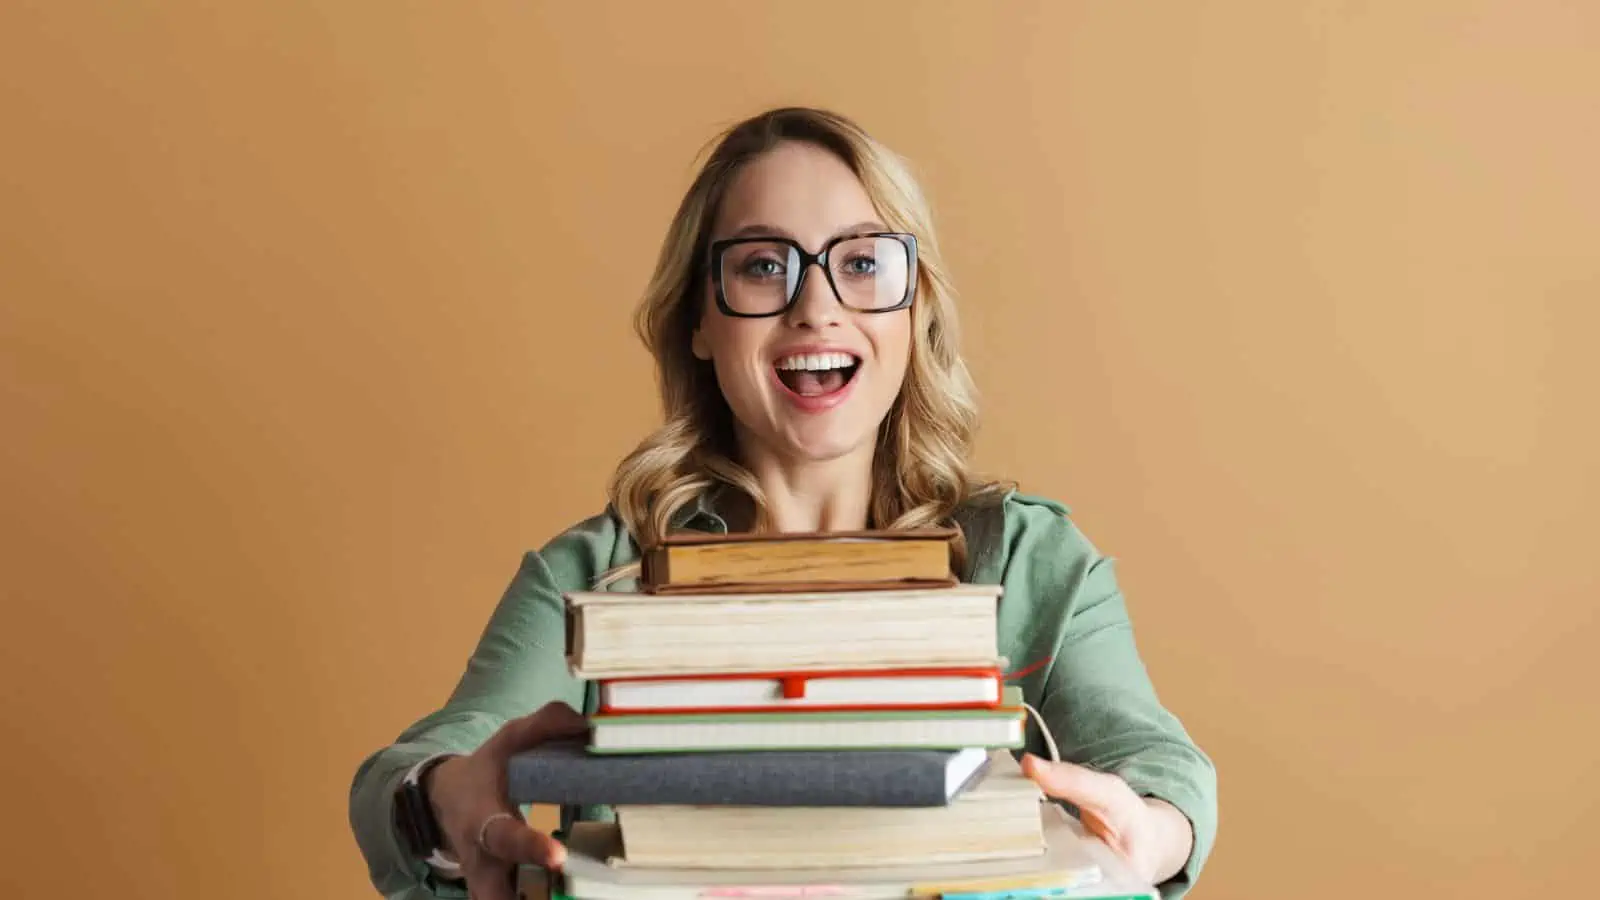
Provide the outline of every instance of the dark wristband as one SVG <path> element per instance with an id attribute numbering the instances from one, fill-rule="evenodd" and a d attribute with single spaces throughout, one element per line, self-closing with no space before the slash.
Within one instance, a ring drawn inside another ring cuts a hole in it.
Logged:
<path id="1" fill-rule="evenodd" d="M 435 860 L 444 845 L 444 836 L 435 816 L 426 788 L 426 776 L 433 768 L 455 755 L 447 754 L 427 759 L 412 769 L 402 781 L 396 792 L 394 809 L 397 829 L 407 853 L 418 860 Z"/>

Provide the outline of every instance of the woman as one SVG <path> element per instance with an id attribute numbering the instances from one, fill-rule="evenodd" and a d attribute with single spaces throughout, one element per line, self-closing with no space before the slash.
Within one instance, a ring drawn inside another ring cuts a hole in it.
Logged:
<path id="1" fill-rule="evenodd" d="M 971 385 L 958 350 L 955 308 L 924 201 L 901 161 L 849 121 L 826 111 L 788 108 L 754 117 L 727 132 L 688 191 L 672 223 L 636 323 L 657 362 L 667 421 L 620 464 L 611 483 L 608 509 L 526 555 L 449 701 L 361 764 L 350 795 L 352 824 L 378 890 L 391 896 L 511 898 L 507 877 L 516 861 L 559 867 L 565 849 L 520 821 L 505 802 L 503 774 L 508 756 L 539 741 L 581 733 L 595 696 L 565 668 L 562 593 L 602 584 L 628 590 L 642 546 L 675 529 L 815 531 L 956 524 L 964 530 L 964 580 L 1004 584 L 999 640 L 1007 659 L 1042 663 L 1016 680 L 1049 725 L 1064 762 L 1040 760 L 1041 736 L 1031 728 L 1024 770 L 1050 795 L 1072 806 L 1169 897 L 1189 888 L 1209 851 L 1215 828 L 1215 776 L 1211 763 L 1158 701 L 1138 655 L 1111 563 L 1095 551 L 1059 506 L 974 478 L 967 461 L 976 418 Z"/>

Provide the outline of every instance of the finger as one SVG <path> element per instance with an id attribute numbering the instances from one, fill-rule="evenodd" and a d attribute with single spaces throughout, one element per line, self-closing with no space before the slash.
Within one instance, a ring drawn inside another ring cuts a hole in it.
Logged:
<path id="1" fill-rule="evenodd" d="M 490 739 L 502 749 L 513 751 L 527 748 L 552 739 L 581 736 L 589 731 L 588 720 L 566 704 L 559 701 L 552 701 L 531 714 L 509 721 Z"/>
<path id="2" fill-rule="evenodd" d="M 492 856 L 504 862 L 533 864 L 554 870 L 560 868 L 566 859 L 566 848 L 557 840 L 535 829 L 522 820 L 502 817 L 490 823 L 484 833 L 484 845 Z"/>
<path id="3" fill-rule="evenodd" d="M 1090 808 L 1079 807 L 1080 820 L 1088 831 L 1124 858 L 1131 858 L 1131 849 L 1123 833 L 1112 825 L 1106 818 Z"/>
<path id="4" fill-rule="evenodd" d="M 1056 799 L 1065 800 L 1082 809 L 1089 808 L 1100 813 L 1108 813 L 1125 804 L 1132 796 L 1131 791 L 1121 779 L 1114 775 L 1097 771 L 1068 762 L 1050 762 L 1030 754 L 1023 755 L 1022 766 L 1025 775 L 1034 781 L 1044 793 Z"/>

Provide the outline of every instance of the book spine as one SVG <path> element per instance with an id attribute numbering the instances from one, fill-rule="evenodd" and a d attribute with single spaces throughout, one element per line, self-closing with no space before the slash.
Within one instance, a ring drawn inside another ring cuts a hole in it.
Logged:
<path id="1" fill-rule="evenodd" d="M 656 586 L 667 582 L 669 578 L 669 573 L 667 561 L 668 551 L 666 547 L 657 547 L 642 553 L 640 557 L 640 575 L 638 582 L 643 590 L 647 592 L 653 591 Z"/>
<path id="2" fill-rule="evenodd" d="M 560 805 L 711 805 L 781 807 L 930 807 L 947 805 L 945 766 L 950 754 L 934 751 L 874 751 L 831 753 L 798 753 L 774 751 L 761 753 L 622 756 L 582 759 L 526 753 L 514 758 L 508 770 L 508 798 L 511 802 Z M 973 785 L 990 764 L 985 760 L 968 784 Z"/>
<path id="3" fill-rule="evenodd" d="M 600 715 L 641 716 L 723 715 L 749 713 L 818 713 L 863 712 L 916 712 L 972 710 L 990 710 L 1002 708 L 999 700 L 970 703 L 939 703 L 807 705 L 773 705 L 724 707 L 714 706 L 662 707 L 625 707 L 602 704 L 598 711 Z"/>

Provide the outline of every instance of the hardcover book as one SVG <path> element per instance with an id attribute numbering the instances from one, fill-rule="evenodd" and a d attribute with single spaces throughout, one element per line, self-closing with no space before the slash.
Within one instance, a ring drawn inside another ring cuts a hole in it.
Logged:
<path id="1" fill-rule="evenodd" d="M 1041 792 L 1006 750 L 991 751 L 988 768 L 978 782 L 944 806 L 921 808 L 786 808 L 691 805 L 663 806 L 618 805 L 616 815 L 624 836 L 624 864 L 690 868 L 750 868 L 764 866 L 796 868 L 937 864 L 1036 856 L 1045 853 L 1040 814 Z"/>
<path id="2" fill-rule="evenodd" d="M 951 547 L 959 532 L 952 528 L 793 533 L 676 534 L 647 549 L 641 557 L 641 589 L 650 593 L 736 591 L 757 587 L 770 591 L 789 590 L 845 589 L 953 585 L 957 581 L 951 566 Z"/>
<path id="3" fill-rule="evenodd" d="M 568 662 L 573 674 L 588 681 L 668 675 L 830 671 L 913 668 L 992 668 L 1003 663 L 998 654 L 997 622 L 1000 585 L 960 585 L 953 587 L 843 592 L 822 591 L 764 593 L 655 595 L 638 593 L 574 592 L 566 594 Z"/>
<path id="4" fill-rule="evenodd" d="M 513 756 L 508 763 L 508 800 L 521 804 L 582 805 L 698 805 L 784 807 L 934 807 L 946 805 L 974 782 L 988 767 L 988 753 L 976 747 L 958 751 L 903 750 L 797 751 L 623 755 L 589 753 L 581 742 L 563 741 L 543 744 Z"/>
<path id="5" fill-rule="evenodd" d="M 600 684 L 600 712 L 610 713 L 686 712 L 945 708 L 994 706 L 1000 702 L 1004 683 L 999 668 L 948 668 L 671 676 L 610 679 Z"/>
<path id="6" fill-rule="evenodd" d="M 564 838 L 570 855 L 559 873 L 528 864 L 518 868 L 522 900 L 539 900 L 546 895 L 587 900 L 811 900 L 904 900 L 950 896 L 1068 897 L 1077 900 L 1159 900 L 1159 893 L 1130 874 L 1125 863 L 1056 804 L 1044 803 L 1040 809 L 1046 851 L 1040 855 L 1004 860 L 920 866 L 868 866 L 833 869 L 754 868 L 736 869 L 658 868 L 620 864 L 623 848 L 620 829 L 613 823 L 579 821 Z"/>
<path id="7" fill-rule="evenodd" d="M 741 713 L 601 715 L 591 716 L 591 753 L 641 753 L 799 749 L 915 749 L 1016 748 L 1023 745 L 1025 712 L 1020 688 L 1007 685 L 1001 705 L 993 708 L 930 710 L 799 711 L 772 713 Z"/>

